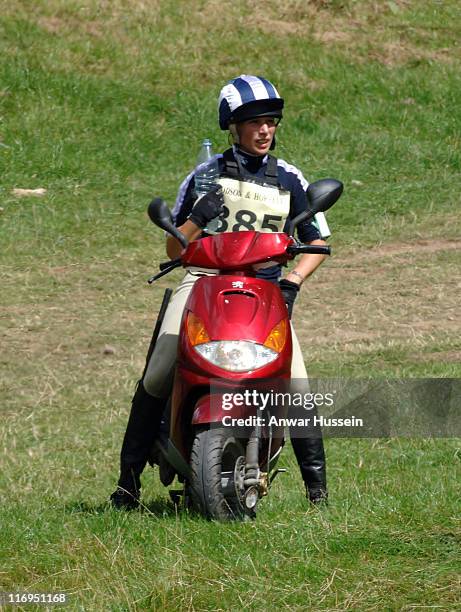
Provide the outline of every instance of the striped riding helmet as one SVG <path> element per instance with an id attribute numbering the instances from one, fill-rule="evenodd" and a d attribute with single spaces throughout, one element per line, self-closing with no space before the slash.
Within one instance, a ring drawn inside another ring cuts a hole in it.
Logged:
<path id="1" fill-rule="evenodd" d="M 229 125 L 250 119 L 260 116 L 282 117 L 282 112 L 284 101 L 280 96 L 274 86 L 267 80 L 261 77 L 249 75 L 240 75 L 240 76 L 228 82 L 221 90 L 218 103 L 219 123 L 221 129 L 225 130 L 229 129 Z"/>

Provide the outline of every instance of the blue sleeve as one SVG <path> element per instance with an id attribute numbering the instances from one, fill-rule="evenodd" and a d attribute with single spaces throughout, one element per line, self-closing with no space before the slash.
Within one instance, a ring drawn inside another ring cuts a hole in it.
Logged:
<path id="1" fill-rule="evenodd" d="M 194 170 L 184 179 L 179 188 L 175 204 L 172 212 L 173 220 L 176 226 L 181 226 L 186 220 L 190 213 L 195 201 L 194 182 Z"/>
<path id="2" fill-rule="evenodd" d="M 287 163 L 283 160 L 278 160 L 279 170 L 279 177 L 282 187 L 289 190 L 291 195 L 290 208 L 290 218 L 292 219 L 302 212 L 306 211 L 307 205 L 307 200 L 306 191 L 309 184 L 299 169 Z M 300 241 L 304 243 L 308 243 L 314 240 L 321 238 L 319 231 L 311 222 L 303 222 L 297 226 L 297 234 Z"/>
<path id="3" fill-rule="evenodd" d="M 318 230 L 311 222 L 301 222 L 297 227 L 297 234 L 300 241 L 304 243 L 309 243 L 313 241 L 321 238 L 320 232 Z"/>
<path id="4" fill-rule="evenodd" d="M 190 214 L 196 199 L 195 188 L 195 180 L 194 178 L 197 167 L 191 172 L 190 172 L 181 184 L 179 188 L 175 204 L 172 213 L 174 223 L 178 227 L 184 224 Z M 214 157 L 218 159 L 219 166 L 221 172 L 223 163 L 222 158 L 222 154 L 218 154 Z"/>

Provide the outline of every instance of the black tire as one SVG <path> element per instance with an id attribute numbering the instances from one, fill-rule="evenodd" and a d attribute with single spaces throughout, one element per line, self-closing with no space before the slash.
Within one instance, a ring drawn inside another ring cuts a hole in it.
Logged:
<path id="1" fill-rule="evenodd" d="M 193 507 L 207 518 L 219 520 L 242 520 L 246 517 L 254 518 L 255 513 L 245 509 L 242 495 L 243 487 L 233 487 L 233 492 L 223 490 L 223 473 L 229 474 L 239 470 L 240 465 L 244 470 L 245 448 L 241 441 L 233 436 L 231 431 L 227 428 L 197 429 L 193 444 L 190 463 L 192 474 L 190 489 Z M 240 488 L 240 492 L 234 490 Z"/>

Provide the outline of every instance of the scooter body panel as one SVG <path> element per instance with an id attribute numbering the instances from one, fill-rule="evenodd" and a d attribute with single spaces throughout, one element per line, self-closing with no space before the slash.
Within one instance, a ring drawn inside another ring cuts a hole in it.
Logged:
<path id="1" fill-rule="evenodd" d="M 238 265 L 247 268 L 253 265 L 271 261 L 282 263 L 291 258 L 287 254 L 287 246 L 294 244 L 294 240 L 285 233 L 263 233 L 251 231 L 242 231 L 238 232 L 227 232 L 203 238 L 189 244 L 182 256 L 183 266 L 196 266 L 224 271 L 238 269 Z"/>
<path id="2" fill-rule="evenodd" d="M 191 423 L 204 425 L 221 421 L 224 416 L 246 416 L 252 413 L 250 408 L 238 410 L 234 407 L 231 412 L 223 410 L 218 394 L 210 399 L 214 384 L 219 384 L 220 393 L 248 386 L 254 386 L 257 382 L 278 379 L 290 379 L 291 373 L 292 341 L 286 306 L 278 286 L 270 282 L 249 276 L 230 275 L 205 276 L 196 281 L 186 304 L 181 324 L 178 349 L 178 359 L 172 398 L 170 439 L 187 460 L 190 450 L 188 440 L 190 436 Z M 191 312 L 203 321 L 211 341 L 226 340 L 242 340 L 263 344 L 275 326 L 284 321 L 286 325 L 286 341 L 276 359 L 263 367 L 243 372 L 234 372 L 223 369 L 211 363 L 199 354 L 189 341 L 186 326 L 187 315 Z"/>

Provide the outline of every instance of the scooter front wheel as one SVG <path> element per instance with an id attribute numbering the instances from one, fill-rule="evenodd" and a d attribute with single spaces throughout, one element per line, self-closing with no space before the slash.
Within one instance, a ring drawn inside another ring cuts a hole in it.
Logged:
<path id="1" fill-rule="evenodd" d="M 192 473 L 190 488 L 193 506 L 207 518 L 219 520 L 242 520 L 246 517 L 254 518 L 255 511 L 246 509 L 243 499 L 244 489 L 243 483 L 245 471 L 245 442 L 234 437 L 228 428 L 214 428 L 210 429 L 198 429 L 195 435 L 191 454 L 190 465 Z"/>

